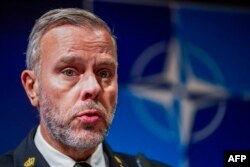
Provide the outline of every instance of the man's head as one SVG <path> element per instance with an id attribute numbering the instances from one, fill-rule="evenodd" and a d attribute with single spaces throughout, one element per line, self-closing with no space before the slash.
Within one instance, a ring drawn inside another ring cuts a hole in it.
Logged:
<path id="1" fill-rule="evenodd" d="M 40 122 L 42 134 L 49 143 L 62 151 L 71 150 L 85 151 L 96 147 L 103 139 L 107 132 L 112 121 L 115 110 L 117 99 L 117 66 L 116 43 L 109 28 L 104 21 L 92 14 L 81 9 L 59 9 L 46 12 L 36 23 L 30 35 L 26 58 L 27 70 L 24 70 L 21 77 L 24 88 L 33 106 L 38 108 L 40 115 Z"/>
<path id="2" fill-rule="evenodd" d="M 26 55 L 26 65 L 27 69 L 36 70 L 34 69 L 39 67 L 40 53 L 40 49 L 39 44 L 43 35 L 49 30 L 53 28 L 58 26 L 67 24 L 84 27 L 93 27 L 102 29 L 107 31 L 110 35 L 111 36 L 114 43 L 116 50 L 116 41 L 108 25 L 101 19 L 95 15 L 87 11 L 80 9 L 73 8 L 69 8 L 67 9 L 57 9 L 49 11 L 39 18 L 36 22 L 29 37 L 29 41 L 27 50 Z"/>

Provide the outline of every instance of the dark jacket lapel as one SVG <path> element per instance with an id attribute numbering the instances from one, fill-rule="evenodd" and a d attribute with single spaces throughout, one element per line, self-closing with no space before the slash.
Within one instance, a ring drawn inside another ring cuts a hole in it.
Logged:
<path id="1" fill-rule="evenodd" d="M 103 142 L 103 149 L 107 157 L 108 157 L 109 167 L 128 167 L 128 165 L 119 154 L 113 152 L 109 145 L 105 142 Z"/>
<path id="2" fill-rule="evenodd" d="M 29 134 L 21 143 L 14 152 L 14 166 L 17 167 L 23 166 L 26 167 L 49 167 L 48 163 L 46 161 L 36 147 L 34 142 L 34 138 L 36 131 L 37 128 L 33 128 Z"/>

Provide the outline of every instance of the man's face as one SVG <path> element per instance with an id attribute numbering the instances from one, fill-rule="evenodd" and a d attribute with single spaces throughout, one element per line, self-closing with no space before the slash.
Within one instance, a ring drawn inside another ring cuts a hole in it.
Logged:
<path id="1" fill-rule="evenodd" d="M 50 138 L 65 145 L 82 150 L 94 147 L 102 141 L 107 132 L 112 121 L 115 110 L 117 98 L 117 62 L 115 50 L 113 42 L 109 34 L 105 30 L 82 27 L 78 27 L 70 25 L 63 25 L 52 29 L 45 33 L 41 40 L 40 46 L 41 50 L 40 64 L 41 66 L 40 76 L 38 76 L 39 101 L 38 106 L 41 118 L 41 127 L 43 132 Z"/>

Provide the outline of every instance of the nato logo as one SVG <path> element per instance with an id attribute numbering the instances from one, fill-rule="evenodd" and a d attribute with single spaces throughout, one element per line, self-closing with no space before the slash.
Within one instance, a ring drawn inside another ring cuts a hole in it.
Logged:
<path id="1" fill-rule="evenodd" d="M 138 100 L 132 101 L 134 109 L 137 114 L 139 120 L 150 133 L 167 142 L 174 140 L 179 140 L 184 153 L 190 143 L 194 143 L 209 137 L 219 126 L 223 119 L 226 112 L 226 101 L 229 97 L 229 93 L 224 86 L 224 78 L 220 69 L 213 59 L 205 51 L 194 45 L 173 38 L 168 45 L 164 42 L 159 42 L 148 47 L 138 58 L 134 64 L 131 73 L 131 83 L 128 88 Z M 194 124 L 197 114 L 201 115 L 204 110 L 209 107 L 213 107 L 215 112 L 209 121 L 199 129 L 194 130 Z M 161 121 L 153 116 L 157 112 L 162 112 Z M 188 159 L 184 156 L 182 166 L 188 166 Z M 200 75 L 201 71 L 206 74 L 206 77 Z M 150 108 L 155 105 L 158 109 Z M 162 124 L 162 119 L 166 120 Z"/>

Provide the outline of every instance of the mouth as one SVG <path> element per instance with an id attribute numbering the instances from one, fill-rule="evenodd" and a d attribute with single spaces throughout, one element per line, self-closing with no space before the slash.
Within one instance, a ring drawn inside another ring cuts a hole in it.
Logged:
<path id="1" fill-rule="evenodd" d="M 87 124 L 92 124 L 96 123 L 102 119 L 103 118 L 102 114 L 98 111 L 94 110 L 94 111 L 92 110 L 90 111 L 85 111 L 81 113 L 77 114 L 77 116 L 76 116 L 82 123 Z"/>

